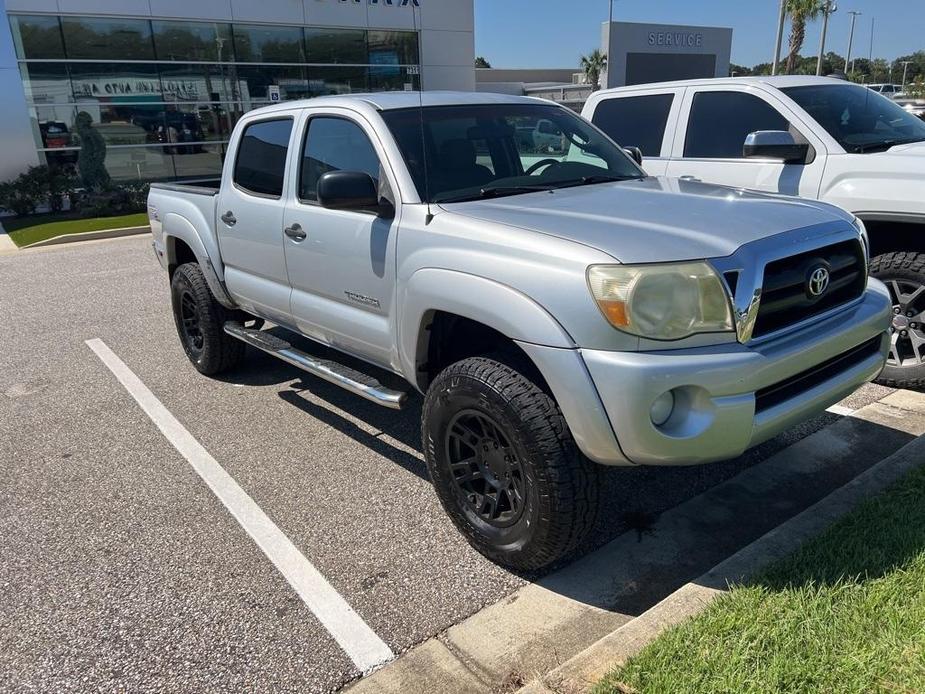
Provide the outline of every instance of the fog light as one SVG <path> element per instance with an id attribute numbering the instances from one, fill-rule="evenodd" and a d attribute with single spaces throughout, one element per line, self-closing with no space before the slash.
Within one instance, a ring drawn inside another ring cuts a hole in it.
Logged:
<path id="1" fill-rule="evenodd" d="M 660 395 L 653 403 L 650 410 L 650 416 L 652 423 L 656 426 L 660 426 L 666 423 L 672 414 L 675 404 L 675 399 L 672 391 L 668 391 Z"/>

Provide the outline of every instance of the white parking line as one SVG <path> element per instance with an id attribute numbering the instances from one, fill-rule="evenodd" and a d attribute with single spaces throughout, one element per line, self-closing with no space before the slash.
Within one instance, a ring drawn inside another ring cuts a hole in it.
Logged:
<path id="1" fill-rule="evenodd" d="M 392 659 L 395 655 L 264 512 L 114 352 L 100 339 L 92 339 L 85 342 L 115 376 L 167 439 L 189 463 L 300 596 L 310 610 L 326 628 L 359 670 L 365 673 Z"/>
<path id="2" fill-rule="evenodd" d="M 855 410 L 848 407 L 843 406 L 839 405 L 834 405 L 827 408 L 827 412 L 838 415 L 843 416 L 849 416 L 853 414 Z"/>

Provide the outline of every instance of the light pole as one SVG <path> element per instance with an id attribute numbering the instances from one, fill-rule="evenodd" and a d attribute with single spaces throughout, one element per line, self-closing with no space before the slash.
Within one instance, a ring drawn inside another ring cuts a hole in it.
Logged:
<path id="1" fill-rule="evenodd" d="M 863 13 L 852 10 L 847 13 L 851 15 L 851 20 L 847 52 L 845 62 L 845 73 L 848 74 L 849 68 L 855 24 L 857 16 L 861 15 Z"/>
<path id="2" fill-rule="evenodd" d="M 912 61 L 902 61 L 903 65 L 902 92 L 905 93 L 906 89 L 907 74 L 908 66 Z"/>
<path id="3" fill-rule="evenodd" d="M 780 57 L 780 53 L 782 44 L 787 7 L 787 0 L 780 0 L 779 20 L 778 25 L 776 38 L 775 51 L 772 66 L 772 75 L 777 75 L 778 73 Z"/>
<path id="4" fill-rule="evenodd" d="M 823 10 L 823 26 L 821 36 L 819 52 L 817 63 L 816 75 L 819 76 L 822 74 L 822 66 L 827 32 L 827 28 L 830 15 L 837 10 L 837 5 L 831 0 L 826 0 L 825 6 Z"/>

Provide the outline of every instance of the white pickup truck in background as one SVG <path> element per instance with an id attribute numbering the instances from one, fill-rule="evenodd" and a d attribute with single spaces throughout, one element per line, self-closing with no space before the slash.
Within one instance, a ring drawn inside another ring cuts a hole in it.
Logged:
<path id="1" fill-rule="evenodd" d="M 822 200 L 841 206 L 865 222 L 871 246 L 871 273 L 886 283 L 892 295 L 894 316 L 891 353 L 879 382 L 901 387 L 925 387 L 925 123 L 889 99 L 861 85 L 823 77 L 789 76 L 696 80 L 626 87 L 594 93 L 581 113 L 621 145 L 641 148 L 646 173 Z"/>

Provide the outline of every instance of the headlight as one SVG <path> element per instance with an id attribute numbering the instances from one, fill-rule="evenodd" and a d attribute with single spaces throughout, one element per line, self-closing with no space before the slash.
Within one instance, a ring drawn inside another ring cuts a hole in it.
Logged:
<path id="1" fill-rule="evenodd" d="M 696 333 L 733 331 L 734 325 L 730 301 L 722 281 L 710 265 L 703 261 L 667 264 L 630 266 L 606 265 L 591 266 L 588 271 L 588 281 L 591 292 L 605 318 L 616 328 L 638 336 L 661 340 L 677 340 Z"/>

